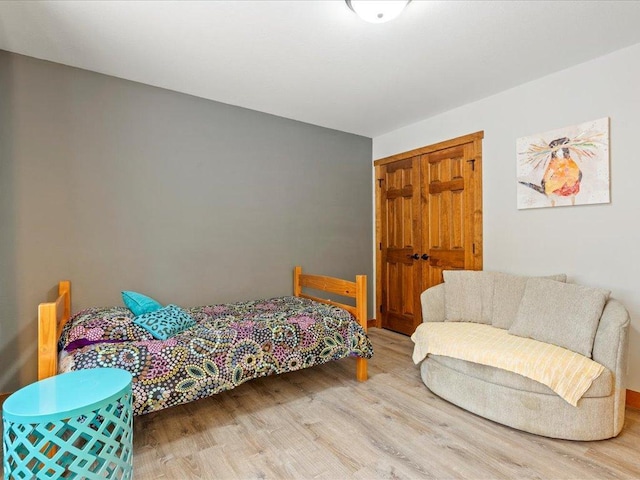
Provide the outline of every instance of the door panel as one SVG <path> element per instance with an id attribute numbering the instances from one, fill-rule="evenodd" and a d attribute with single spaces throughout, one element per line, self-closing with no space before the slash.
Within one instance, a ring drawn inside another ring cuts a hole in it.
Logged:
<path id="1" fill-rule="evenodd" d="M 423 213 L 422 222 L 423 226 L 422 233 L 423 246 L 429 251 L 430 258 L 427 267 L 434 266 L 440 269 L 460 269 L 465 268 L 464 258 L 465 246 L 465 215 L 467 211 L 466 206 L 464 168 L 466 158 L 464 146 L 458 146 L 422 156 L 422 162 L 428 166 L 421 178 L 421 185 L 423 190 L 428 192 L 426 202 L 428 206 Z M 422 286 L 426 289 L 432 286 L 433 276 L 428 272 L 423 272 L 423 282 Z"/>
<path id="2" fill-rule="evenodd" d="M 419 199 L 417 193 L 419 186 L 419 157 L 388 165 L 382 169 L 380 179 L 382 218 L 382 240 L 381 244 L 383 293 L 381 307 L 382 326 L 398 331 L 408 332 L 412 325 L 419 299 L 416 295 L 415 280 L 420 275 L 416 271 L 420 266 L 419 261 L 415 261 L 412 257 L 420 248 L 417 232 L 418 223 Z"/>

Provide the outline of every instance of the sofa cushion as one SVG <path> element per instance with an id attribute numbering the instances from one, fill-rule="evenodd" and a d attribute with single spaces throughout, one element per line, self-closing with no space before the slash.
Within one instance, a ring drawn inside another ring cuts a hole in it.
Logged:
<path id="1" fill-rule="evenodd" d="M 508 274 L 508 273 L 495 272 L 493 275 L 494 288 L 493 299 L 492 320 L 491 324 L 496 327 L 505 329 L 509 329 L 515 320 L 525 289 L 527 281 L 531 277 Z M 540 277 L 562 282 L 566 282 L 567 275 L 563 274 Z"/>
<path id="2" fill-rule="evenodd" d="M 494 384 L 522 391 L 552 395 L 558 396 L 552 389 L 541 383 L 513 372 L 494 367 L 445 356 L 437 355 L 429 355 L 428 361 L 435 362 L 463 374 Z M 594 380 L 590 387 L 582 397 L 606 397 L 612 394 L 613 382 L 613 376 L 610 370 L 605 368 L 601 374 Z"/>
<path id="3" fill-rule="evenodd" d="M 553 280 L 537 278 L 530 278 L 527 282 L 524 294 L 517 313 L 515 321 L 509 330 L 510 334 L 529 338 L 563 347 L 591 358 L 594 339 L 602 312 L 610 292 L 603 290 L 580 285 L 563 283 Z"/>
<path id="4" fill-rule="evenodd" d="M 595 379 L 605 370 L 604 366 L 585 356 L 562 347 L 528 338 L 512 335 L 506 330 L 487 325 L 470 322 L 424 322 L 417 327 L 411 338 L 415 345 L 411 359 L 417 364 L 430 355 L 443 355 L 510 371 L 547 385 L 568 403 L 575 406 L 584 393 L 588 390 Z"/>
<path id="5" fill-rule="evenodd" d="M 442 271 L 445 282 L 445 321 L 458 321 L 491 324 L 493 296 L 493 278 L 490 273 L 482 271 L 454 270 Z"/>

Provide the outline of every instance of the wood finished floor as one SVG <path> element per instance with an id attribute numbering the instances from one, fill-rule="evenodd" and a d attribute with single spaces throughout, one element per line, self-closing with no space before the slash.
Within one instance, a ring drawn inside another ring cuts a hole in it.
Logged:
<path id="1" fill-rule="evenodd" d="M 345 360 L 279 376 L 254 380 L 228 392 L 206 399 L 136 418 L 134 424 L 134 476 L 135 480 L 168 479 L 458 479 L 606 479 L 640 478 L 640 411 L 628 408 L 625 428 L 618 438 L 597 442 L 575 442 L 555 440 L 524 433 L 481 418 L 452 405 L 429 392 L 419 378 L 418 368 L 411 362 L 412 343 L 408 337 L 384 330 L 370 329 L 376 354 L 369 364 L 370 379 L 363 384 L 355 381 L 355 361 Z"/>

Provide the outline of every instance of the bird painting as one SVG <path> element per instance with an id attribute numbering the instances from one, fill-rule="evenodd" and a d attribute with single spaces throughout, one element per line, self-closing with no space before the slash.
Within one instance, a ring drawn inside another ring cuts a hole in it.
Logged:
<path id="1" fill-rule="evenodd" d="M 539 136 L 531 142 L 531 137 L 527 138 L 526 148 L 518 152 L 522 159 L 520 169 L 525 171 L 526 175 L 519 176 L 518 183 L 543 196 L 548 206 L 565 205 L 576 205 L 576 200 L 581 191 L 584 178 L 583 171 L 588 169 L 592 176 L 596 176 L 599 170 L 588 163 L 602 160 L 602 150 L 606 150 L 606 131 L 590 129 L 581 129 L 573 136 L 560 136 L 548 142 Z M 519 197 L 519 208 L 530 208 L 534 206 L 546 206 L 537 204 L 521 206 Z M 591 193 L 582 203 L 601 203 L 591 201 Z M 606 193 L 608 202 L 608 160 L 607 164 Z M 529 201 L 535 203 L 535 198 Z M 550 133 L 561 133 L 558 131 Z"/>
<path id="2" fill-rule="evenodd" d="M 571 157 L 569 148 L 564 146 L 571 142 L 568 138 L 564 137 L 551 141 L 548 145 L 551 150 L 550 157 L 543 175 L 540 186 L 529 182 L 518 182 L 536 191 L 549 197 L 552 206 L 556 206 L 554 197 L 558 196 L 563 197 L 570 197 L 572 205 L 575 205 L 575 196 L 580 192 L 580 184 L 582 177 L 582 173 L 578 165 Z"/>

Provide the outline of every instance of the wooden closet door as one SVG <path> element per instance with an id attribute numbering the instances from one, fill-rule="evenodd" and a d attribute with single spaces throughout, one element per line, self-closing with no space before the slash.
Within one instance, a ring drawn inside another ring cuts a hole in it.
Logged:
<path id="1" fill-rule="evenodd" d="M 378 180 L 381 193 L 381 219 L 383 233 L 380 248 L 382 260 L 382 278 L 383 285 L 380 311 L 383 327 L 406 333 L 412 329 L 417 313 L 420 309 L 419 292 L 417 296 L 416 281 L 420 279 L 419 270 L 421 266 L 418 253 L 421 249 L 420 240 L 420 156 L 411 158 L 384 166 L 379 172 Z"/>
<path id="2" fill-rule="evenodd" d="M 420 288 L 423 290 L 443 282 L 442 271 L 460 269 L 474 270 L 482 268 L 481 246 L 477 244 L 478 232 L 481 232 L 482 213 L 481 208 L 481 186 L 478 182 L 481 166 L 474 143 L 470 142 L 426 154 L 421 157 L 421 188 L 423 200 L 421 212 L 421 237 L 424 253 L 428 255 L 421 271 Z"/>
<path id="3" fill-rule="evenodd" d="M 473 134 L 375 161 L 376 177 L 376 238 L 379 244 L 376 259 L 377 326 L 411 335 L 422 321 L 420 295 L 425 289 L 443 282 L 442 271 L 453 269 L 482 270 L 482 145 L 483 131 Z"/>

